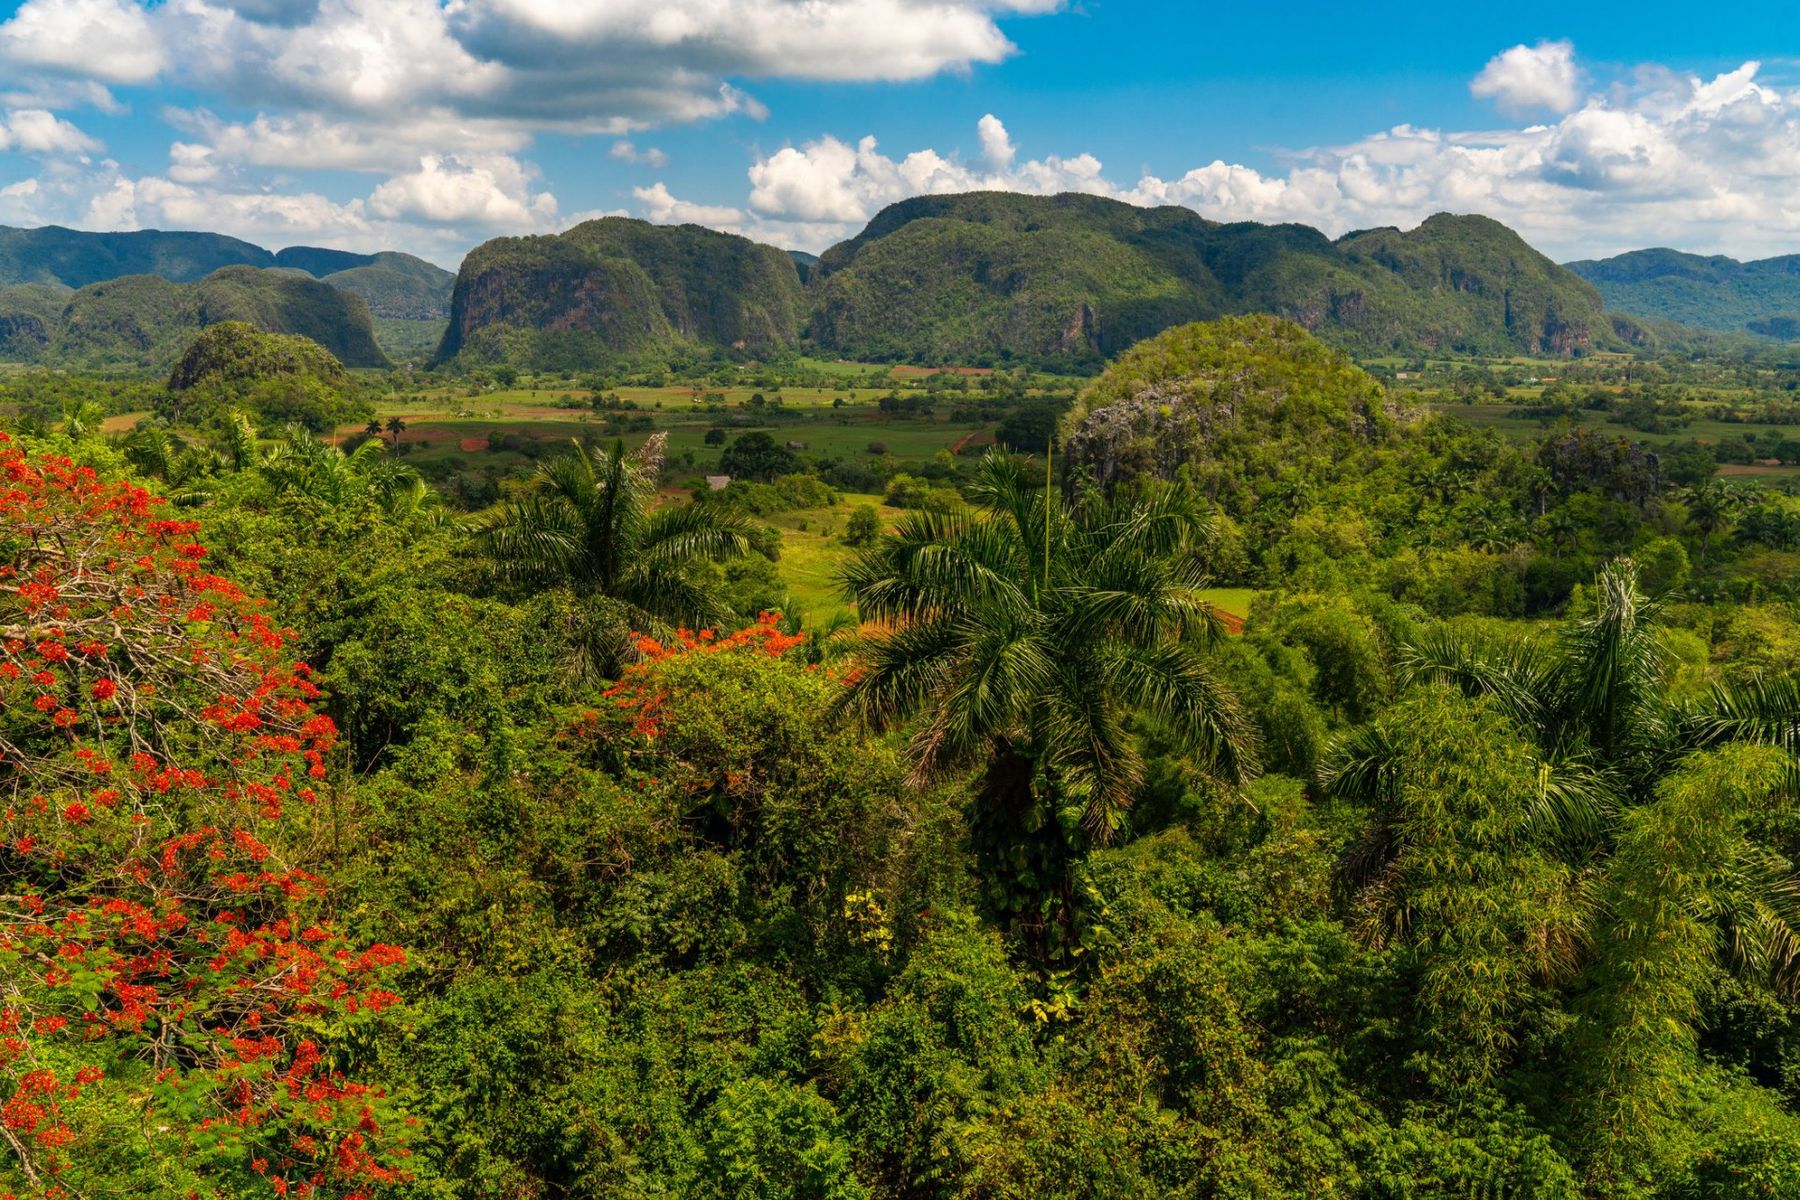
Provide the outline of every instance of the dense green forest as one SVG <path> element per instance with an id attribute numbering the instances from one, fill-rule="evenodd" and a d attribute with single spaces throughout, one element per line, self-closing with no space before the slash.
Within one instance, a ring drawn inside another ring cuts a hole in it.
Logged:
<path id="1" fill-rule="evenodd" d="M 1724 476 L 1726 429 L 1774 473 L 1798 370 L 1762 360 L 1623 359 L 1585 364 L 1354 361 L 1283 319 L 1240 315 L 1138 343 L 1093 380 L 714 358 L 542 375 L 351 372 L 315 344 L 232 323 L 206 329 L 167 377 L 0 376 L 0 1193 L 24 1197 L 964 1197 L 1768 1198 L 1800 1193 L 1800 503 L 1777 474 Z"/>

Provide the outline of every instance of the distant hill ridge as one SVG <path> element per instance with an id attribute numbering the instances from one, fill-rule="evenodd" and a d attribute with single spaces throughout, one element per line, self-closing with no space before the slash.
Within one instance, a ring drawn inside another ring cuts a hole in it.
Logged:
<path id="1" fill-rule="evenodd" d="M 812 259 L 695 226 L 656 226 L 622 217 L 590 222 L 557 237 L 497 239 L 473 250 L 458 273 L 451 325 L 440 354 L 569 367 L 596 353 L 632 353 L 675 344 L 801 346 L 844 357 L 928 363 L 1026 363 L 1088 369 L 1170 326 L 1235 314 L 1265 313 L 1288 318 L 1340 347 L 1366 353 L 1576 354 L 1646 343 L 1651 336 L 1636 322 L 1609 314 L 1597 289 L 1488 218 L 1439 214 L 1411 231 L 1376 228 L 1334 240 L 1307 226 L 1215 223 L 1184 207 L 1144 208 L 1097 196 L 980 192 L 916 197 L 885 207 L 859 234 Z"/>
<path id="2" fill-rule="evenodd" d="M 859 234 L 814 257 L 697 226 L 660 226 L 626 218 L 600 218 L 557 235 L 492 239 L 469 252 L 456 276 L 410 255 L 299 246 L 272 252 L 230 236 L 195 232 L 89 233 L 57 227 L 0 229 L 0 356 L 74 361 L 162 356 L 157 329 L 209 319 L 185 298 L 137 283 L 78 300 L 73 292 L 141 277 L 196 287 L 228 268 L 324 286 L 360 300 L 367 313 L 330 316 L 320 327 L 346 364 L 375 361 L 359 342 L 368 316 L 413 359 L 443 329 L 438 357 L 564 367 L 680 346 L 773 350 L 792 347 L 858 359 L 1091 369 L 1170 326 L 1240 314 L 1278 315 L 1353 353 L 1576 354 L 1649 345 L 1691 333 L 1662 323 L 1800 339 L 1800 255 L 1750 262 L 1657 249 L 1558 266 L 1496 220 L 1439 213 L 1413 229 L 1377 228 L 1332 238 L 1304 224 L 1217 223 L 1181 206 L 1146 208 L 1099 196 L 982 192 L 915 197 L 882 208 Z M 275 316 L 274 291 L 236 277 L 213 307 Z M 97 336 L 80 311 L 99 305 L 111 314 Z M 176 313 L 123 314 L 133 297 Z M 308 303 L 288 303 L 284 312 L 325 312 Z"/>
<path id="3" fill-rule="evenodd" d="M 254 244 L 217 233 L 149 230 L 111 233 L 86 232 L 55 226 L 24 228 L 0 226 L 0 286 L 37 285 L 75 289 L 131 276 L 156 276 L 173 283 L 195 283 L 228 266 L 300 270 L 327 284 L 363 297 L 374 316 L 414 320 L 446 318 L 455 275 L 419 258 L 394 251 L 366 254 L 319 247 L 289 247 L 273 253 Z"/>
<path id="4" fill-rule="evenodd" d="M 1702 256 L 1665 248 L 1650 248 L 1603 259 L 1570 262 L 1567 267 L 1596 286 L 1610 307 L 1628 310 L 1638 315 L 1723 332 L 1746 332 L 1790 341 L 1800 336 L 1800 254 L 1745 261 L 1720 255 Z"/>
<path id="5" fill-rule="evenodd" d="M 382 367 L 389 361 L 375 342 L 368 305 L 354 293 L 302 275 L 239 264 L 221 268 L 195 282 L 175 282 L 157 275 L 141 274 L 110 279 L 70 291 L 39 283 L 0 289 L 0 357 L 70 366 L 168 369 L 198 331 L 226 322 L 241 321 L 268 333 L 298 335 L 311 339 L 349 366 Z"/>

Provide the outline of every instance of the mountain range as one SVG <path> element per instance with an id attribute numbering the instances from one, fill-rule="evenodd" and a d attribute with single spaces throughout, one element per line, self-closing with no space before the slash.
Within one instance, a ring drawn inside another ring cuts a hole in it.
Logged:
<path id="1" fill-rule="evenodd" d="M 1488 217 L 1439 213 L 1413 229 L 1377 228 L 1333 238 L 1302 224 L 1215 223 L 1182 206 L 1146 208 L 1092 195 L 982 192 L 914 197 L 883 208 L 859 234 L 814 257 L 694 225 L 664 226 L 616 216 L 586 222 L 558 235 L 497 238 L 472 249 L 455 275 L 410 255 L 297 246 L 274 252 L 219 234 L 146 231 L 114 234 L 0 227 L 0 356 L 53 362 L 167 367 L 196 329 L 228 318 L 317 339 L 350 365 L 379 365 L 390 357 L 480 363 L 578 369 L 609 358 L 713 347 L 766 353 L 790 348 L 862 360 L 983 365 L 1018 363 L 1082 372 L 1169 326 L 1243 313 L 1283 316 L 1353 354 L 1573 355 L 1650 346 L 1686 326 L 1800 340 L 1800 256 L 1747 263 L 1657 249 L 1560 266 Z"/>
<path id="2" fill-rule="evenodd" d="M 1744 262 L 1725 256 L 1701 256 L 1664 248 L 1631 251 L 1611 258 L 1570 262 L 1569 268 L 1598 288 L 1608 305 L 1643 316 L 1721 332 L 1746 333 L 1782 340 L 1800 340 L 1800 254 Z"/>
<path id="3" fill-rule="evenodd" d="M 126 276 L 151 275 L 176 283 L 194 283 L 229 265 L 296 271 L 364 298 L 373 316 L 401 319 L 444 319 L 447 315 L 454 274 L 414 256 L 395 252 L 364 254 L 334 249 L 300 246 L 273 252 L 229 236 L 214 233 L 147 230 L 111 233 L 93 233 L 52 226 L 31 229 L 0 226 L 0 288 L 32 283 L 73 290 Z"/>
<path id="4" fill-rule="evenodd" d="M 429 262 L 396 251 L 365 254 L 303 245 L 274 252 L 238 239 L 214 233 L 148 230 L 118 233 L 92 233 L 52 226 L 29 229 L 0 226 L 0 357 L 75 366 L 167 369 L 197 331 L 225 320 L 243 320 L 271 332 L 309 336 L 352 366 L 386 366 L 383 340 L 401 357 L 406 349 L 438 341 L 448 312 L 453 275 Z"/>

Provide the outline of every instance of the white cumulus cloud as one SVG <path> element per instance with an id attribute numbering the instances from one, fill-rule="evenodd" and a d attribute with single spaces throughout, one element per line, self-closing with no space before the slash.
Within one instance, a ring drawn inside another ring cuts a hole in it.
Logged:
<path id="1" fill-rule="evenodd" d="M 0 113 L 0 151 L 10 150 L 32 154 L 81 156 L 96 152 L 102 148 L 100 143 L 69 122 L 41 109 L 23 109 Z"/>
<path id="2" fill-rule="evenodd" d="M 152 80 L 164 70 L 168 61 L 162 39 L 153 27 L 151 13 L 132 0 L 25 0 L 10 19 L 0 25 L 0 63 L 10 64 L 14 72 L 47 71 L 113 84 L 141 84 Z"/>
<path id="3" fill-rule="evenodd" d="M 1517 45 L 1492 58 L 1470 85 L 1471 93 L 1478 98 L 1491 99 L 1504 111 L 1515 114 L 1543 109 L 1564 114 L 1580 103 L 1580 81 L 1572 43 L 1566 40 L 1541 42 L 1534 46 Z"/>
<path id="4" fill-rule="evenodd" d="M 1147 172 L 1119 178 L 1088 152 L 1021 160 L 1002 121 L 989 115 L 977 127 L 975 160 L 928 148 L 890 157 L 868 136 L 853 145 L 829 135 L 761 156 L 748 168 L 747 214 L 731 224 L 784 244 L 814 249 L 854 232 L 885 204 L 920 193 L 991 189 L 1038 193 L 1085 191 L 1144 205 L 1181 204 L 1217 221 L 1307 222 L 1333 235 L 1378 225 L 1410 226 L 1437 211 L 1482 213 L 1504 221 L 1552 256 L 1571 258 L 1658 244 L 1744 256 L 1793 252 L 1800 236 L 1800 90 L 1764 82 L 1755 61 L 1710 78 L 1644 68 L 1624 83 L 1583 93 L 1580 70 L 1566 42 L 1499 55 L 1476 80 L 1496 101 L 1562 110 L 1553 121 L 1489 130 L 1441 130 L 1404 124 L 1342 144 L 1296 152 L 1277 170 L 1217 159 L 1167 178 Z"/>
<path id="5" fill-rule="evenodd" d="M 392 220 L 418 220 L 443 224 L 467 224 L 489 228 L 523 229 L 553 223 L 557 210 L 556 198 L 549 192 L 532 192 L 530 174 L 516 159 L 496 155 L 470 161 L 451 156 L 427 155 L 420 160 L 417 169 L 384 182 L 370 195 L 368 207 L 376 216 Z"/>

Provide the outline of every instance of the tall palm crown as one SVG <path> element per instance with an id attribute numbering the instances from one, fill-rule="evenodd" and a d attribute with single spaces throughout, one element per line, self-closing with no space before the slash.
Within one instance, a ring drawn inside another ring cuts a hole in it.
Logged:
<path id="1" fill-rule="evenodd" d="M 1704 699 L 1677 704 L 1667 695 L 1671 663 L 1656 623 L 1659 605 L 1641 592 L 1636 565 L 1626 558 L 1607 564 L 1597 580 L 1593 612 L 1570 623 L 1556 642 L 1465 635 L 1443 626 L 1426 633 L 1404 649 L 1400 664 L 1401 684 L 1442 683 L 1491 700 L 1537 739 L 1548 767 L 1589 773 L 1617 802 L 1643 800 L 1683 755 L 1729 741 L 1749 741 L 1800 749 L 1800 685 L 1794 677 L 1715 685 Z M 1351 742 L 1340 756 L 1339 774 L 1363 753 Z"/>
<path id="2" fill-rule="evenodd" d="M 606 596 L 627 605 L 652 622 L 705 624 L 725 616 L 720 602 L 692 580 L 685 569 L 695 563 L 733 558 L 747 551 L 746 527 L 741 518 L 699 505 L 657 506 L 657 485 L 665 436 L 657 433 L 635 454 L 616 441 L 610 449 L 575 449 L 540 466 L 536 491 L 507 505 L 478 531 L 478 541 L 506 576 L 520 581 L 567 587 L 584 596 Z"/>
<path id="3" fill-rule="evenodd" d="M 1086 495 L 1069 505 L 1014 458 L 991 451 L 969 493 L 976 510 L 957 514 L 916 513 L 860 556 L 846 571 L 846 591 L 871 627 L 856 648 L 863 664 L 842 703 L 877 726 L 922 715 L 911 749 L 920 778 L 985 760 L 987 800 L 1011 784 L 1015 801 L 1022 788 L 1080 810 L 1093 837 L 1105 841 L 1118 826 L 1141 776 L 1141 763 L 1126 722 L 1136 712 L 1164 719 L 1224 779 L 1237 783 L 1256 770 L 1249 722 L 1197 652 L 1218 632 L 1217 617 L 1201 596 L 1202 572 L 1192 551 L 1206 529 L 1188 496 L 1173 488 L 1137 505 Z"/>

